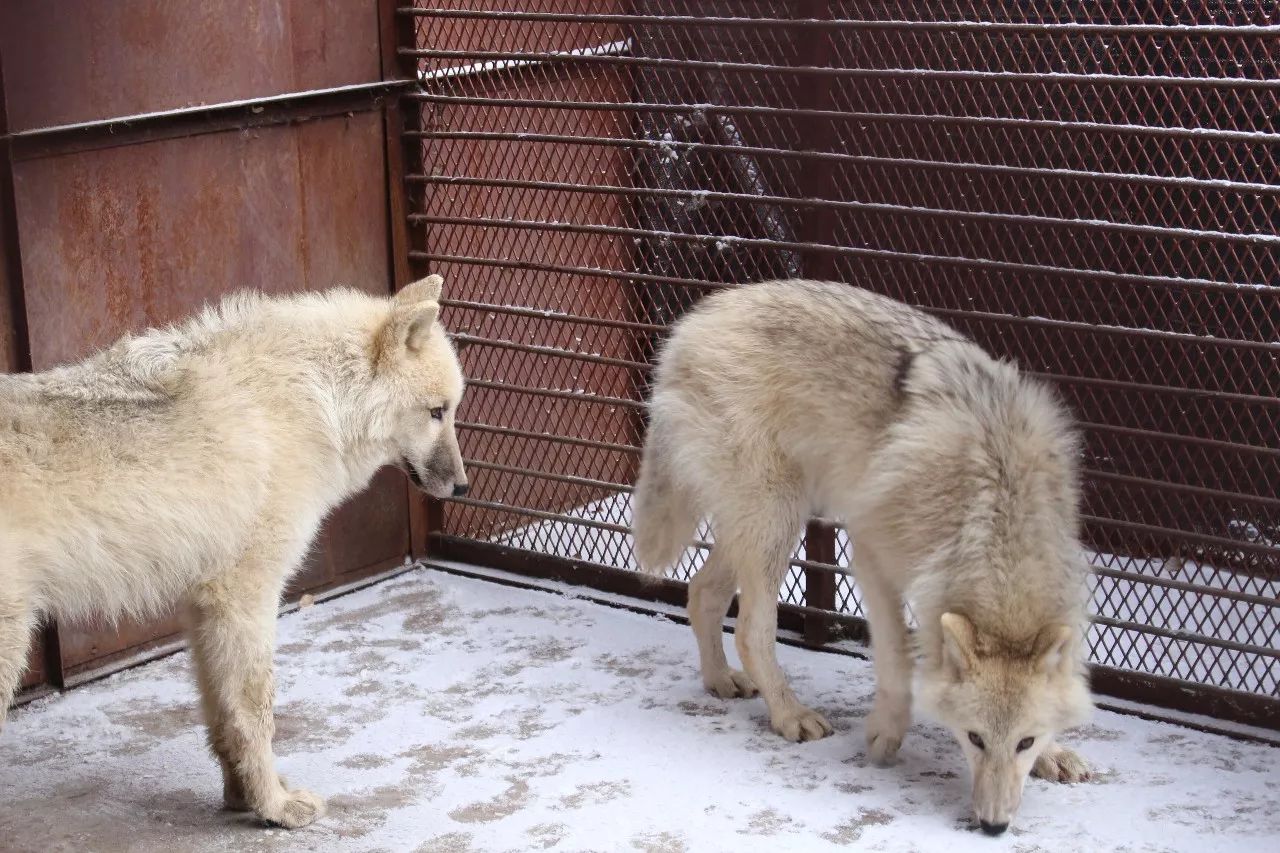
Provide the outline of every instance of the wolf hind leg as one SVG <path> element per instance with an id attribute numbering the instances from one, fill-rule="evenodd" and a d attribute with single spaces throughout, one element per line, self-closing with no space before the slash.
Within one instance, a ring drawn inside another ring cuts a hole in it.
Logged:
<path id="1" fill-rule="evenodd" d="M 26 667 L 31 635 L 36 625 L 35 613 L 28 596 L 23 594 L 16 588 L 16 584 L 6 583 L 0 586 L 0 731 L 3 730 L 9 708 Z M 0 571 L 6 568 L 0 564 Z"/>
<path id="2" fill-rule="evenodd" d="M 796 497 L 783 495 L 761 495 L 752 511 L 728 517 L 713 516 L 717 548 L 732 564 L 740 587 L 739 610 L 735 641 L 744 668 L 768 706 L 772 728 L 786 739 L 796 742 L 820 739 L 832 733 L 832 727 L 822 715 L 800 703 L 789 685 L 776 658 L 777 596 L 803 523 L 804 503 Z"/>
<path id="3" fill-rule="evenodd" d="M 709 692 L 723 699 L 754 696 L 758 692 L 754 683 L 746 673 L 730 668 L 724 651 L 723 620 L 736 590 L 736 581 L 733 570 L 720 549 L 713 549 L 706 563 L 694 576 L 689 585 L 688 598 L 688 611 L 691 624 L 698 644 L 703 682 Z"/>

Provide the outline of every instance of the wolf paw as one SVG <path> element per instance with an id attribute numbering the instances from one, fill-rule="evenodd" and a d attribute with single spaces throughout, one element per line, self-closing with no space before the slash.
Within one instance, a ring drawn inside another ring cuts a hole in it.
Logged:
<path id="1" fill-rule="evenodd" d="M 742 671 L 730 669 L 726 669 L 721 673 L 704 678 L 704 683 L 708 691 L 721 699 L 742 698 L 749 698 L 757 695 L 758 691 L 752 679 Z"/>
<path id="2" fill-rule="evenodd" d="M 798 706 L 771 718 L 772 729 L 789 741 L 800 742 L 818 740 L 833 733 L 833 728 L 822 715 L 804 706 Z"/>
<path id="3" fill-rule="evenodd" d="M 260 810 L 258 813 L 267 823 L 289 829 L 301 828 L 311 823 L 324 813 L 324 804 L 321 798 L 307 790 L 299 789 L 287 793 L 273 808 Z"/>
<path id="4" fill-rule="evenodd" d="M 1074 783 L 1086 781 L 1092 776 L 1088 764 L 1074 751 L 1054 744 L 1047 748 L 1037 759 L 1032 769 L 1033 775 L 1051 782 Z"/>
<path id="5" fill-rule="evenodd" d="M 242 784 L 236 776 L 224 772 L 223 785 L 223 800 L 224 808 L 229 811 L 243 812 L 254 811 L 254 807 L 250 803 Z M 287 793 L 288 789 L 287 781 L 281 776 L 277 776 L 281 791 Z"/>
<path id="6" fill-rule="evenodd" d="M 891 763 L 897 755 L 910 722 L 910 711 L 900 707 L 877 702 L 866 719 L 866 737 L 869 761 L 876 766 L 885 766 Z"/>

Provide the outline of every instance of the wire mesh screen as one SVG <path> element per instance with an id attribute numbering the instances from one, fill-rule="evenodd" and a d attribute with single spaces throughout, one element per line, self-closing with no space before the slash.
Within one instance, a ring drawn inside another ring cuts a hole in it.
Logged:
<path id="1" fill-rule="evenodd" d="M 791 275 L 848 281 L 924 308 L 1060 388 L 1087 432 L 1086 544 L 1095 567 L 1092 659 L 1105 667 L 1198 683 L 1280 703 L 1280 439 L 1280 170 L 1280 12 L 1275 4 L 1254 2 L 1078 3 L 633 0 L 629 2 L 454 2 L 402 9 L 412 22 L 422 90 L 414 95 L 413 260 L 448 279 L 447 314 L 471 381 L 461 433 L 473 480 L 472 497 L 446 505 L 440 541 L 493 543 L 546 559 L 634 569 L 628 526 L 652 357 L 667 325 L 716 287 Z M 848 568 L 857 544 L 815 523 L 798 547 L 781 600 L 856 615 L 860 607 Z M 703 561 L 713 533 L 704 527 L 674 576 L 685 579 Z"/>

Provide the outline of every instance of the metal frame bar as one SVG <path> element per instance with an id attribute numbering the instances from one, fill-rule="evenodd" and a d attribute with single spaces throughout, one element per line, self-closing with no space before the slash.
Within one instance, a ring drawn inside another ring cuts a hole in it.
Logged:
<path id="1" fill-rule="evenodd" d="M 675 69 L 681 71 L 699 71 L 793 75 L 815 78 L 855 79 L 931 79 L 973 81 L 993 81 L 1055 85 L 1179 86 L 1236 89 L 1280 89 L 1280 80 L 1220 77 L 1188 77 L 1153 75 L 1091 74 L 1040 72 L 957 71 L 925 68 L 841 68 L 822 65 L 781 65 L 741 62 L 702 61 L 628 56 L 626 42 L 619 42 L 604 49 L 590 48 L 558 52 L 499 51 L 434 49 L 403 49 L 401 55 L 431 60 L 473 60 L 466 68 L 485 72 L 538 65 L 576 63 Z M 448 75 L 453 69 L 446 68 L 425 74 L 424 79 Z M 463 74 L 476 72 L 464 69 Z"/>
<path id="2" fill-rule="evenodd" d="M 261 127 L 381 109 L 387 101 L 411 86 L 413 81 L 395 79 L 248 99 L 20 131 L 7 135 L 15 160 L 20 161 L 69 153 L 130 145 L 153 140 L 180 138 L 229 130 Z"/>
<path id="3" fill-rule="evenodd" d="M 402 6 L 397 12 L 404 16 L 450 19 L 568 23 L 607 23 L 660 25 L 678 27 L 735 27 L 764 29 L 785 28 L 855 30 L 902 30 L 942 32 L 969 31 L 984 33 L 1017 33 L 1083 35 L 1123 35 L 1130 34 L 1172 36 L 1220 35 L 1225 36 L 1280 35 L 1280 25 L 1137 24 L 1047 23 L 985 21 L 837 20 L 810 18 L 616 14 L 428 9 Z"/>
<path id="4" fill-rule="evenodd" d="M 1042 130 L 1211 141 L 1233 141 L 1266 144 L 1280 143 L 1280 133 L 1157 125 L 1107 124 L 1074 120 L 1054 120 L 1010 117 L 909 113 L 891 113 L 751 105 L 588 101 L 583 100 L 571 101 L 547 98 L 504 98 L 424 92 L 409 96 L 425 102 L 457 106 L 498 106 L 544 110 L 625 112 L 656 112 L 681 114 L 770 116 L 793 118 L 826 118 L 847 123 L 875 122 L 892 124 L 978 126 L 1009 129 Z"/>

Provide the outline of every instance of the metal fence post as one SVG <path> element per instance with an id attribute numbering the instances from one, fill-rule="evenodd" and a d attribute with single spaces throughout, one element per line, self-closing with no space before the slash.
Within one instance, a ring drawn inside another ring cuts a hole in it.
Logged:
<path id="1" fill-rule="evenodd" d="M 831 572 L 816 568 L 805 568 L 805 605 L 821 611 L 835 611 L 836 578 Z M 812 563 L 835 564 L 835 530 L 827 524 L 809 522 L 805 533 L 806 559 Z M 831 166 L 826 160 L 805 160 L 799 190 L 806 198 L 823 198 L 832 195 Z M 799 239 L 806 243 L 829 243 L 834 235 L 835 215 L 831 208 L 815 207 L 806 211 Z M 800 144 L 808 151 L 829 151 L 834 135 L 831 118 L 811 115 L 801 120 Z M 830 63 L 832 51 L 831 29 L 824 28 L 809 34 L 808 50 L 800 50 L 798 61 L 808 66 L 821 67 Z M 815 279 L 833 279 L 834 261 L 831 254 L 808 248 L 802 255 L 803 276 Z M 832 77 L 821 76 L 810 81 L 802 106 L 812 110 L 827 110 L 831 108 Z M 830 637 L 830 619 L 811 610 L 805 616 L 805 641 L 812 645 L 824 645 Z M 832 20 L 829 0 L 806 0 L 798 10 L 800 16 L 821 20 Z"/>

